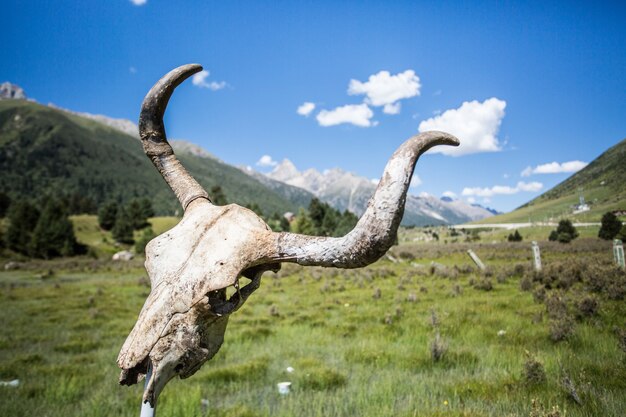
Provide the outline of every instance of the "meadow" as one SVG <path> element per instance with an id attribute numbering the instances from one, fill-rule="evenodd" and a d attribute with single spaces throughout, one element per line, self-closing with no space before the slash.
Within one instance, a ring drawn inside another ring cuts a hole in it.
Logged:
<path id="1" fill-rule="evenodd" d="M 485 230 L 478 242 L 458 236 L 455 241 L 441 228 L 439 241 L 426 243 L 414 239 L 425 230 L 403 230 L 400 241 L 385 258 L 367 268 L 356 270 L 308 268 L 287 264 L 276 274 L 266 272 L 260 289 L 231 318 L 222 350 L 189 379 L 171 381 L 159 399 L 158 416 L 621 416 L 626 415 L 626 273 L 614 267 L 610 243 L 586 236 L 567 245 L 541 241 L 544 271 L 533 272 L 529 242 L 505 243 L 500 235 Z M 19 387 L 0 387 L 0 415 L 7 416 L 132 416 L 138 414 L 142 387 L 119 387 L 116 356 L 151 288 L 140 257 L 126 263 L 114 263 L 105 254 L 114 249 L 108 247 L 82 258 L 25 262 L 17 269 L 0 272 L 0 302 L 3 326 L 0 331 L 0 381 L 19 379 Z M 108 239 L 92 230 L 87 218 L 74 224 L 82 241 L 102 242 Z M 489 267 L 483 273 L 476 268 L 465 252 L 471 247 Z M 280 396 L 275 385 L 283 380 L 292 382 L 291 394 Z M 155 231 L 169 224 L 167 219 L 157 219 Z"/>

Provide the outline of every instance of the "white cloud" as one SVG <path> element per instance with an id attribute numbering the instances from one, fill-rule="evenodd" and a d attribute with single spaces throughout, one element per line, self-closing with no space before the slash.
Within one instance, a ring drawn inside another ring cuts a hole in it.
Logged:
<path id="1" fill-rule="evenodd" d="M 477 201 L 476 200 L 474 197 L 469 197 L 466 199 L 468 203 L 473 204 Z"/>
<path id="2" fill-rule="evenodd" d="M 456 199 L 457 198 L 457 194 L 451 191 L 446 191 L 442 193 L 442 196 L 452 198 L 452 199 Z"/>
<path id="3" fill-rule="evenodd" d="M 475 100 L 470 102 L 464 102 L 459 108 L 447 110 L 440 115 L 423 121 L 419 125 L 419 131 L 439 130 L 447 132 L 458 137 L 460 141 L 460 147 L 435 147 L 430 152 L 454 156 L 483 152 L 495 152 L 501 150 L 501 146 L 496 136 L 505 113 L 506 102 L 495 98 L 490 98 L 481 103 Z"/>
<path id="4" fill-rule="evenodd" d="M 272 167 L 277 165 L 277 162 L 273 160 L 271 156 L 269 155 L 263 155 L 256 163 L 257 166 L 264 167 Z"/>
<path id="5" fill-rule="evenodd" d="M 398 103 L 389 104 L 385 104 L 383 108 L 383 112 L 386 114 L 390 114 L 392 115 L 400 113 L 401 106 L 401 102 L 396 102 Z"/>
<path id="6" fill-rule="evenodd" d="M 223 81 L 219 82 L 214 81 L 208 82 L 206 80 L 210 74 L 208 70 L 203 70 L 193 75 L 192 80 L 193 85 L 197 86 L 201 88 L 207 88 L 213 91 L 217 91 L 226 87 L 226 82 Z"/>
<path id="7" fill-rule="evenodd" d="M 410 188 L 415 188 L 419 187 L 422 183 L 422 181 L 418 175 L 413 175 L 411 179 L 410 186 Z"/>
<path id="8" fill-rule="evenodd" d="M 520 192 L 535 192 L 539 191 L 543 188 L 543 184 L 538 182 L 532 182 L 528 183 L 519 181 L 515 187 L 497 185 L 490 188 L 473 187 L 465 187 L 462 192 L 462 196 L 474 196 L 488 198 L 497 195 L 509 195 L 516 194 Z"/>
<path id="9" fill-rule="evenodd" d="M 426 198 L 430 197 L 431 195 L 428 193 L 424 191 L 419 194 L 419 197 Z"/>
<path id="10" fill-rule="evenodd" d="M 137 6 L 141 6 L 147 3 L 147 0 L 130 0 L 133 4 Z"/>
<path id="11" fill-rule="evenodd" d="M 576 172 L 586 167 L 589 164 L 586 162 L 576 160 L 561 163 L 555 162 L 548 163 L 536 166 L 535 169 L 529 166 L 522 171 L 521 174 L 522 177 L 527 177 L 533 174 L 546 174 L 567 173 L 571 173 Z"/>
<path id="12" fill-rule="evenodd" d="M 419 95 L 421 86 L 419 78 L 413 70 L 408 70 L 391 76 L 390 71 L 383 71 L 369 76 L 368 81 L 364 82 L 353 79 L 349 82 L 348 95 L 366 95 L 365 102 L 366 103 L 376 107 L 385 106 L 383 111 L 388 114 L 398 114 L 400 110 L 398 100 L 409 98 Z"/>
<path id="13" fill-rule="evenodd" d="M 378 184 L 380 181 L 380 179 L 378 178 L 373 178 L 369 181 L 373 184 L 375 185 L 379 185 Z"/>
<path id="14" fill-rule="evenodd" d="M 297 108 L 297 112 L 298 114 L 303 116 L 308 117 L 315 108 L 317 106 L 313 103 L 311 102 L 305 102 Z"/>
<path id="15" fill-rule="evenodd" d="M 334 110 L 321 110 L 316 117 L 318 123 L 322 126 L 332 126 L 344 123 L 348 123 L 362 127 L 376 126 L 376 123 L 369 120 L 373 117 L 373 113 L 367 104 L 360 104 L 358 105 L 347 105 L 335 108 Z"/>

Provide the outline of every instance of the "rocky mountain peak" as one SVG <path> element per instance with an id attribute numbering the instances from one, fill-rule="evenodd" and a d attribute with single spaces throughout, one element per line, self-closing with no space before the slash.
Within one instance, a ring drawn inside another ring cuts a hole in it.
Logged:
<path id="1" fill-rule="evenodd" d="M 288 159 L 283 159 L 283 161 L 276 165 L 272 171 L 267 175 L 271 178 L 275 180 L 288 183 L 291 180 L 295 178 L 300 176 L 300 173 L 294 164 Z"/>
<path id="2" fill-rule="evenodd" d="M 24 90 L 19 86 L 11 83 L 7 81 L 1 84 L 0 85 L 0 99 L 27 99 Z"/>

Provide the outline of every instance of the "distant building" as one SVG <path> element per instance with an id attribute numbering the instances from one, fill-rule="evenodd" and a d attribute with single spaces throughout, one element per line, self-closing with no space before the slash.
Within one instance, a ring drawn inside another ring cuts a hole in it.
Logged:
<path id="1" fill-rule="evenodd" d="M 295 214 L 291 212 L 287 212 L 283 215 L 286 220 L 290 223 L 294 221 L 296 216 L 295 215 Z"/>
<path id="2" fill-rule="evenodd" d="M 616 209 L 618 210 L 613 210 L 612 213 L 613 214 L 618 217 L 622 217 L 626 216 L 626 209 Z"/>
<path id="3" fill-rule="evenodd" d="M 579 197 L 579 204 L 574 207 L 574 209 L 573 214 L 577 214 L 591 210 L 588 204 L 586 204 L 585 200 L 582 194 Z"/>

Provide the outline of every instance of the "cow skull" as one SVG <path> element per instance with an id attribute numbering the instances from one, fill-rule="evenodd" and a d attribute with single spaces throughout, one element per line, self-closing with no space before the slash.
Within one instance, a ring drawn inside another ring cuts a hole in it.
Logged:
<path id="1" fill-rule="evenodd" d="M 117 363 L 121 369 L 120 384 L 134 385 L 151 364 L 153 373 L 144 393 L 143 401 L 153 404 L 168 381 L 177 375 L 183 378 L 193 375 L 201 365 L 215 355 L 223 342 L 229 315 L 238 309 L 259 286 L 261 276 L 266 270 L 278 271 L 281 262 L 293 262 L 301 265 L 346 268 L 363 267 L 378 260 L 391 246 L 403 214 L 406 196 L 416 162 L 419 156 L 433 146 L 442 144 L 456 146 L 460 143 L 454 136 L 441 132 L 425 132 L 411 138 L 399 147 L 389 161 L 365 212 L 353 230 L 341 238 L 308 236 L 290 233 L 275 233 L 252 211 L 234 204 L 223 206 L 213 206 L 207 193 L 178 161 L 166 138 L 163 117 L 169 99 L 175 88 L 187 78 L 203 69 L 200 65 L 192 64 L 179 67 L 165 75 L 149 92 L 143 101 L 139 124 L 140 135 L 145 152 L 177 196 L 184 209 L 184 217 L 174 228 L 152 240 L 147 246 L 145 266 L 151 280 L 151 291 L 131 332 L 120 351 Z M 227 298 L 226 289 L 232 286 L 236 290 L 231 297 Z M 241 288 L 240 279 L 245 277 L 251 281 Z"/>

